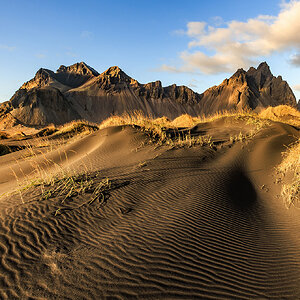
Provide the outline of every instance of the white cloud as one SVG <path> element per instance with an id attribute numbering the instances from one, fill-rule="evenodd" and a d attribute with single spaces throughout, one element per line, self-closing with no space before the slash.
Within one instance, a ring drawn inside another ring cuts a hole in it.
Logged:
<path id="1" fill-rule="evenodd" d="M 17 48 L 15 46 L 11 46 L 0 44 L 0 49 L 6 50 L 9 51 L 13 51 Z"/>
<path id="2" fill-rule="evenodd" d="M 222 27 L 217 25 L 210 26 L 204 22 L 188 22 L 186 33 L 191 39 L 188 45 L 188 49 L 180 54 L 182 65 L 178 67 L 164 66 L 165 70 L 172 70 L 173 72 L 200 71 L 204 73 L 209 73 L 231 72 L 241 67 L 247 68 L 251 65 L 255 64 L 263 57 L 269 56 L 276 52 L 293 51 L 300 53 L 300 0 L 295 1 L 285 2 L 281 2 L 281 12 L 276 16 L 264 15 L 260 15 L 245 22 L 234 20 L 227 23 Z M 293 65 L 300 66 L 300 54 L 296 54 L 290 61 Z"/>
<path id="3" fill-rule="evenodd" d="M 191 36 L 192 37 L 196 37 L 205 33 L 206 22 L 189 22 L 187 25 L 187 35 Z"/>

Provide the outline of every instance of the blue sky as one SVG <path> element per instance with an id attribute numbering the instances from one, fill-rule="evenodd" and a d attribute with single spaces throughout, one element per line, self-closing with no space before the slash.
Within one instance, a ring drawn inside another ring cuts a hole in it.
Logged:
<path id="1" fill-rule="evenodd" d="M 300 26 L 300 18 L 294 17 L 300 14 L 300 1 L 253 0 L 249 1 L 231 0 L 223 1 L 177 0 L 167 1 L 159 0 L 145 1 L 141 0 L 113 1 L 46 1 L 6 1 L 0 0 L 0 102 L 8 100 L 23 83 L 32 78 L 40 67 L 56 70 L 62 64 L 69 65 L 82 60 L 101 73 L 113 65 L 118 65 L 129 75 L 142 83 L 161 80 L 164 86 L 174 84 L 190 86 L 195 91 L 202 92 L 211 86 L 221 83 L 224 78 L 229 77 L 237 67 L 247 68 L 251 65 L 257 66 L 260 61 L 267 61 L 274 75 L 281 75 L 292 86 L 297 98 L 300 99 L 300 35 L 295 33 Z"/>

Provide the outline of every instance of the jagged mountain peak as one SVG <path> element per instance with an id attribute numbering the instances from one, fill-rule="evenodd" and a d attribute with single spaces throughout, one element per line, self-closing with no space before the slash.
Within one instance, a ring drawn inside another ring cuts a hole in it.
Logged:
<path id="1" fill-rule="evenodd" d="M 110 67 L 105 71 L 101 74 L 104 74 L 112 76 L 118 75 L 118 74 L 122 73 L 126 74 L 122 71 L 122 69 L 117 66 L 112 66 Z"/>
<path id="2" fill-rule="evenodd" d="M 36 73 L 35 76 L 37 76 L 45 74 L 51 75 L 49 74 L 54 73 L 52 71 L 44 68 L 40 68 Z"/>
<path id="3" fill-rule="evenodd" d="M 252 67 L 251 66 L 247 72 L 247 75 L 252 76 L 261 75 L 261 74 L 265 76 L 266 77 L 273 77 L 273 75 L 267 62 L 261 62 L 257 68 Z"/>
<path id="4" fill-rule="evenodd" d="M 117 78 L 125 80 L 131 79 L 131 77 L 126 74 L 122 69 L 117 66 L 111 66 L 105 71 L 101 74 L 102 77 L 106 77 L 106 76 L 114 78 Z"/>
<path id="5" fill-rule="evenodd" d="M 243 68 L 239 68 L 230 78 L 232 79 L 233 78 L 237 78 L 241 76 L 243 76 L 247 73 L 246 72 Z"/>
<path id="6" fill-rule="evenodd" d="M 15 93 L 1 114 L 10 113 L 25 124 L 34 124 L 63 123 L 71 121 L 75 118 L 85 119 L 95 122 L 100 122 L 111 115 L 126 113 L 137 110 L 156 117 L 164 116 L 174 118 L 183 113 L 194 115 L 202 114 L 206 115 L 213 114 L 219 111 L 249 108 L 259 110 L 265 107 L 286 104 L 293 106 L 298 106 L 293 93 L 286 81 L 282 80 L 281 76 L 275 77 L 273 76 L 267 63 L 263 62 L 256 68 L 252 67 L 247 71 L 239 68 L 229 79 L 225 79 L 220 85 L 212 87 L 201 94 L 196 93 L 187 87 L 172 85 L 163 87 L 160 81 L 141 84 L 123 72 L 119 66 L 113 66 L 100 74 L 83 62 L 80 62 L 67 67 L 62 64 L 56 73 L 44 68 L 39 69 L 34 78 L 27 82 Z M 59 112 L 64 112 L 58 121 L 56 117 Z M 30 119 L 34 114 L 34 119 Z"/>
<path id="7" fill-rule="evenodd" d="M 264 62 L 260 63 L 260 64 L 257 69 L 257 71 L 259 71 L 265 74 L 265 75 L 269 75 L 273 76 L 273 74 L 271 73 L 269 65 L 268 66 L 267 62 Z"/>
<path id="8" fill-rule="evenodd" d="M 57 71 L 56 73 L 76 73 L 74 74 L 89 76 L 87 75 L 94 76 L 98 76 L 99 74 L 98 72 L 84 62 L 81 62 L 68 66 L 61 65 Z"/>
<path id="9" fill-rule="evenodd" d="M 33 79 L 24 83 L 21 87 L 21 89 L 26 89 L 28 90 L 37 87 L 42 87 L 46 86 L 50 84 L 54 81 L 54 73 L 50 70 L 44 68 L 40 68 L 36 73 Z"/>
<path id="10" fill-rule="evenodd" d="M 104 88 L 104 85 L 107 89 L 111 84 L 115 85 L 117 84 L 121 84 L 125 86 L 129 85 L 138 85 L 138 82 L 134 79 L 127 75 L 122 69 L 117 66 L 112 66 L 98 76 L 98 81 Z"/>

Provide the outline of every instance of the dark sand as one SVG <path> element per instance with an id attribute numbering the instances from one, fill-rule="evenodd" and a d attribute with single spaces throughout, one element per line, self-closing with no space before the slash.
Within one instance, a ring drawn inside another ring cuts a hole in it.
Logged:
<path id="1" fill-rule="evenodd" d="M 288 125 L 275 123 L 264 129 L 253 138 L 243 142 L 229 142 L 229 135 L 247 132 L 249 126 L 242 122 L 224 118 L 210 123 L 200 124 L 192 129 L 192 134 L 211 134 L 217 146 L 213 148 L 196 146 L 189 148 L 171 149 L 167 146 L 156 147 L 152 144 L 147 144 L 148 137 L 137 129 L 130 127 L 116 127 L 101 130 L 83 138 L 76 139 L 52 151 L 24 159 L 27 149 L 0 156 L 0 194 L 17 187 L 14 171 L 20 183 L 38 165 L 43 166 L 48 172 L 57 170 L 56 162 L 65 170 L 99 172 L 114 182 L 113 187 L 107 192 L 105 205 L 99 206 L 98 202 L 76 209 L 66 210 L 61 214 L 54 216 L 56 209 L 68 204 L 61 204 L 59 199 L 39 200 L 39 188 L 35 187 L 23 192 L 24 204 L 18 194 L 1 198 L 0 207 L 1 216 L 0 223 L 0 299 L 114 299 L 300 299 L 300 211 L 293 207 L 287 209 L 280 195 L 280 184 L 276 183 L 276 173 L 274 168 L 282 159 L 281 152 L 300 135 L 298 130 Z M 73 198 L 70 205 L 82 203 L 83 196 Z M 43 164 L 46 159 L 54 163 Z"/>

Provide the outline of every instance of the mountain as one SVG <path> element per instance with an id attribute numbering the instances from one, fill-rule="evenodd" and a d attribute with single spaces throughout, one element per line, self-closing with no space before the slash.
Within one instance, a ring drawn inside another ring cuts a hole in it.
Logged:
<path id="1" fill-rule="evenodd" d="M 172 119 L 182 114 L 187 113 L 193 116 L 203 114 L 208 115 L 223 110 L 243 109 L 247 108 L 258 110 L 268 106 L 276 106 L 282 104 L 286 104 L 296 107 L 297 103 L 294 95 L 287 82 L 283 80 L 281 76 L 273 76 L 267 63 L 261 63 L 257 69 L 252 67 L 247 71 L 240 69 L 228 79 L 224 80 L 220 85 L 212 87 L 201 94 L 195 92 L 185 86 L 178 86 L 174 84 L 163 88 L 160 81 L 143 84 L 127 75 L 117 66 L 112 67 L 100 74 L 85 63 L 81 62 L 70 66 L 60 66 L 56 72 L 46 69 L 39 69 L 34 78 L 23 84 L 10 100 L 0 106 L 0 124 L 4 125 L 8 116 L 10 121 L 6 124 L 17 123 L 34 126 L 52 123 L 61 124 L 76 119 L 84 119 L 95 122 L 100 122 L 109 116 L 139 110 L 154 117 L 165 116 Z"/>

